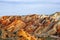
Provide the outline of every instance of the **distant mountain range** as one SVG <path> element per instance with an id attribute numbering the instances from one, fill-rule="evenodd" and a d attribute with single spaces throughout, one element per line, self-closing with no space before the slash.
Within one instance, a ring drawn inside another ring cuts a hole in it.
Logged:
<path id="1" fill-rule="evenodd" d="M 55 12 L 55 13 L 50 16 L 56 15 L 60 15 L 60 12 Z"/>
<path id="2" fill-rule="evenodd" d="M 53 14 L 49 16 L 51 16 L 56 19 L 59 19 L 60 21 L 60 12 L 56 12 Z"/>

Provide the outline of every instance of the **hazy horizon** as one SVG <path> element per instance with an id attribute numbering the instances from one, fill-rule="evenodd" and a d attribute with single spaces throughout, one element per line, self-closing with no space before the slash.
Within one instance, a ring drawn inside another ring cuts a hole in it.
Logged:
<path id="1" fill-rule="evenodd" d="M 28 0 L 30 1 L 26 0 L 0 0 L 0 16 L 5 15 L 21 15 L 34 14 L 47 14 L 48 15 L 56 12 L 60 12 L 60 0 Z"/>

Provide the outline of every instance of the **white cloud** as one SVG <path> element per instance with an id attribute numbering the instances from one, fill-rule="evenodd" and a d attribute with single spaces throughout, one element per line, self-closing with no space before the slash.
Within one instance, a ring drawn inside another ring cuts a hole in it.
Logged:
<path id="1" fill-rule="evenodd" d="M 0 0 L 2 1 L 6 1 L 17 2 L 22 2 L 20 1 L 25 2 L 40 2 L 38 1 L 43 2 L 60 2 L 60 0 Z"/>
<path id="2" fill-rule="evenodd" d="M 60 2 L 60 0 L 40 0 L 40 1 L 51 2 Z"/>
<path id="3" fill-rule="evenodd" d="M 14 3 L 25 4 L 56 4 L 60 5 L 60 0 L 0 0 L 1 1 L 4 3 Z"/>
<path id="4" fill-rule="evenodd" d="M 21 1 L 28 2 L 31 1 L 29 2 L 34 1 L 39 1 L 37 0 L 2 0 L 5 1 L 9 1 L 20 2 Z"/>

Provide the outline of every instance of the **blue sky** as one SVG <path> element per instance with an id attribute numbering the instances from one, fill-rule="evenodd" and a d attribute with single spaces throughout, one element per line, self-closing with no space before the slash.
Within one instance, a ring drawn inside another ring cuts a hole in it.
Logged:
<path id="1" fill-rule="evenodd" d="M 60 12 L 60 0 L 0 0 L 0 16 L 5 15 L 21 15 L 34 14 L 51 14 L 55 12 Z"/>

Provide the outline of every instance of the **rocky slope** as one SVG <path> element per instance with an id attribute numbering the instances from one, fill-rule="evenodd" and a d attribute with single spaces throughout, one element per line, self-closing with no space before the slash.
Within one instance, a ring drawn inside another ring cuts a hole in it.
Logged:
<path id="1" fill-rule="evenodd" d="M 60 12 L 57 12 L 51 15 L 39 15 L 35 14 L 22 16 L 2 16 L 0 19 L 0 38 L 3 38 L 3 40 L 8 39 L 15 40 L 48 40 L 49 38 L 50 36 L 50 40 L 52 38 L 54 40 L 60 40 Z M 47 38 L 48 38 L 48 39 L 47 39 Z"/>

